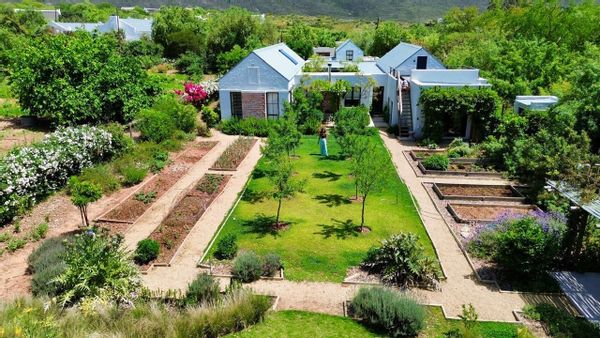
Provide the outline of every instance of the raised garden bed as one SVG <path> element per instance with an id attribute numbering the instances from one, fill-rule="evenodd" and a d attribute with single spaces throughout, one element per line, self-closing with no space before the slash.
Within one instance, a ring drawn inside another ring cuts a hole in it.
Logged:
<path id="1" fill-rule="evenodd" d="M 231 176 L 227 175 L 210 174 L 206 174 L 196 183 L 190 191 L 186 193 L 157 228 L 152 232 L 149 238 L 156 240 L 160 246 L 160 252 L 153 264 L 158 265 L 168 265 L 180 246 L 199 219 L 214 200 L 223 190 Z"/>
<path id="2" fill-rule="evenodd" d="M 451 200 L 493 201 L 500 201 L 523 202 L 525 198 L 516 188 L 510 185 L 486 185 L 464 184 L 438 183 L 433 183 L 433 190 L 440 199 Z"/>
<path id="3" fill-rule="evenodd" d="M 450 213 L 457 223 L 488 223 L 497 220 L 502 215 L 507 214 L 522 215 L 539 209 L 533 205 L 489 205 L 473 204 L 449 203 L 447 207 Z"/>
<path id="4" fill-rule="evenodd" d="M 443 155 L 448 153 L 446 150 L 412 150 L 408 152 L 413 161 L 420 161 L 425 159 L 432 155 L 439 154 Z M 458 158 L 451 158 L 449 159 L 451 163 L 476 163 L 478 160 L 478 158 L 466 157 L 462 157 Z"/>
<path id="5" fill-rule="evenodd" d="M 128 227 L 122 226 L 123 223 L 130 224 L 134 223 L 147 210 L 182 177 L 187 173 L 193 164 L 203 158 L 218 142 L 199 142 L 193 144 L 174 159 L 173 163 L 166 168 L 143 185 L 125 200 L 96 220 L 100 224 L 108 225 L 112 232 L 124 231 Z M 116 229 L 109 225 L 114 223 Z"/>
<path id="6" fill-rule="evenodd" d="M 209 274 L 215 277 L 234 278 L 232 271 L 233 267 L 233 261 L 217 261 L 215 262 L 211 261 L 207 264 L 203 263 L 198 266 L 209 269 Z M 284 269 L 280 268 L 273 276 L 261 276 L 260 279 L 269 280 L 284 280 Z"/>
<path id="7" fill-rule="evenodd" d="M 425 175 L 457 176 L 484 177 L 502 177 L 501 173 L 494 171 L 488 170 L 477 166 L 473 163 L 465 163 L 451 162 L 447 170 L 430 170 L 425 168 L 419 160 L 417 167 Z"/>
<path id="8" fill-rule="evenodd" d="M 257 141 L 257 139 L 245 137 L 240 137 L 233 142 L 221 155 L 215 162 L 210 169 L 212 170 L 216 170 L 235 171 L 250 151 Z"/>

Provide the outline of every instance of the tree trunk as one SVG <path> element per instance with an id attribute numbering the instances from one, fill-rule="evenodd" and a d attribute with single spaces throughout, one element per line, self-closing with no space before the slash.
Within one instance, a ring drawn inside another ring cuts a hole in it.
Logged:
<path id="1" fill-rule="evenodd" d="M 358 200 L 358 186 L 356 182 L 355 185 L 355 200 Z"/>
<path id="2" fill-rule="evenodd" d="M 83 210 L 85 221 L 85 225 L 86 227 L 89 226 L 89 222 L 87 212 L 87 206 L 85 206 L 84 205 Z"/>
<path id="3" fill-rule="evenodd" d="M 82 227 L 86 227 L 84 214 L 83 207 L 78 207 L 80 212 L 80 216 L 82 221 Z"/>
<path id="4" fill-rule="evenodd" d="M 276 224 L 275 224 L 277 228 L 279 226 L 280 214 L 281 207 L 282 203 L 282 200 L 281 197 L 278 201 L 278 205 L 276 219 Z"/>
<path id="5" fill-rule="evenodd" d="M 366 196 L 367 195 L 363 196 L 362 206 L 361 219 L 360 231 L 363 232 L 364 228 L 364 222 L 365 216 L 364 218 L 365 212 L 365 208 Z"/>

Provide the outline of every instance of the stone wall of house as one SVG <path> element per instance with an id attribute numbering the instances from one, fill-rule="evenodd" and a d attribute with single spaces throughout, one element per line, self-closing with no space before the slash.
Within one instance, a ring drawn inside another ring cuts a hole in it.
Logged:
<path id="1" fill-rule="evenodd" d="M 242 114 L 243 118 L 251 117 L 262 118 L 266 118 L 265 93 L 242 93 Z"/>

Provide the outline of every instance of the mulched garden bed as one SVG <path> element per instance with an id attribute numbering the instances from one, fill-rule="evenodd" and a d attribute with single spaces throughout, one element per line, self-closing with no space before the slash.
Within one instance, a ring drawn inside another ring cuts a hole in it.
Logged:
<path id="1" fill-rule="evenodd" d="M 477 205 L 471 204 L 451 203 L 447 205 L 450 212 L 457 222 L 463 223 L 478 222 L 480 223 L 491 222 L 506 214 L 523 215 L 533 211 L 537 210 L 537 207 L 532 205 Z"/>
<path id="2" fill-rule="evenodd" d="M 357 266 L 349 268 L 346 274 L 346 278 L 344 279 L 344 283 L 355 283 L 376 284 L 382 284 L 381 279 L 381 275 L 377 274 L 372 274 L 365 270 L 364 270 Z"/>
<path id="3" fill-rule="evenodd" d="M 517 189 L 510 185 L 486 185 L 466 184 L 434 183 L 433 188 L 439 198 L 444 199 L 477 200 L 500 201 L 514 201 L 523 202 L 525 199 Z"/>
<path id="4" fill-rule="evenodd" d="M 171 164 L 141 187 L 129 198 L 98 219 L 99 222 L 120 221 L 113 224 L 118 228 L 122 228 L 118 224 L 122 222 L 133 223 L 148 209 L 182 177 L 187 173 L 194 163 L 202 159 L 218 142 L 198 142 L 191 145 L 173 160 Z M 143 195 L 152 197 L 143 201 Z"/>
<path id="5" fill-rule="evenodd" d="M 233 142 L 221 155 L 215 162 L 210 169 L 215 170 L 228 170 L 233 171 L 237 169 L 237 168 L 245 158 L 257 141 L 257 139 L 245 137 L 240 137 Z"/>
<path id="6" fill-rule="evenodd" d="M 195 187 L 188 192 L 177 204 L 158 227 L 153 231 L 149 238 L 156 240 L 160 246 L 160 252 L 158 258 L 152 263 L 164 264 L 168 264 L 175 254 L 181 244 L 206 210 L 217 196 L 221 193 L 231 177 L 228 175 L 206 174 L 196 183 Z"/>

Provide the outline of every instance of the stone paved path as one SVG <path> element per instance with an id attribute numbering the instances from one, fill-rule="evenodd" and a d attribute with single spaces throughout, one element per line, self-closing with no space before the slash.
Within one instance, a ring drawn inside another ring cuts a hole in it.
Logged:
<path id="1" fill-rule="evenodd" d="M 499 292 L 496 287 L 478 282 L 472 269 L 423 186 L 422 181 L 451 181 L 455 183 L 473 183 L 468 178 L 435 179 L 416 176 L 403 154 L 407 147 L 394 138 L 382 133 L 382 138 L 391 155 L 399 175 L 408 187 L 415 199 L 425 226 L 437 251 L 447 279 L 441 284 L 442 292 L 432 292 L 412 289 L 411 293 L 423 303 L 443 306 L 446 316 L 455 318 L 460 313 L 462 304 L 471 303 L 475 306 L 480 320 L 515 321 L 513 310 L 518 310 L 527 304 L 541 302 L 551 302 L 559 305 L 567 303 L 564 297 Z M 167 268 L 156 268 L 143 278 L 146 285 L 154 289 L 185 289 L 187 285 L 200 270 L 195 267 L 196 262 L 226 213 L 235 202 L 235 196 L 242 190 L 244 183 L 260 155 L 256 147 L 246 159 L 234 178 L 235 184 L 230 183 L 213 210 L 209 210 L 199 221 L 189 239 L 183 245 L 187 247 L 179 253 L 171 267 Z M 270 281 L 261 280 L 249 285 L 259 293 L 280 296 L 278 309 L 297 309 L 342 315 L 342 303 L 352 297 L 358 287 L 333 283 L 278 281 L 274 280 Z M 480 184 L 489 183 L 484 180 L 477 180 Z"/>
<path id="2" fill-rule="evenodd" d="M 186 179 L 177 183 L 183 190 L 207 172 L 229 174 L 233 175 L 223 191 L 213 202 L 198 221 L 186 238 L 174 258 L 170 267 L 155 267 L 142 277 L 145 285 L 152 289 L 186 289 L 188 283 L 192 281 L 201 270 L 195 266 L 204 253 L 219 226 L 238 199 L 238 196 L 242 191 L 260 156 L 260 148 L 261 142 L 257 142 L 240 165 L 237 170 L 233 172 L 209 171 L 208 169 L 215 161 L 225 148 L 211 156 L 206 156 L 206 165 L 194 169 L 193 175 L 195 179 Z M 159 209 L 154 215 L 148 215 L 147 219 L 149 224 L 160 223 L 162 214 Z M 130 236 L 131 244 L 144 237 L 138 235 Z M 229 137 L 228 141 L 223 143 L 229 145 L 236 137 Z"/>

